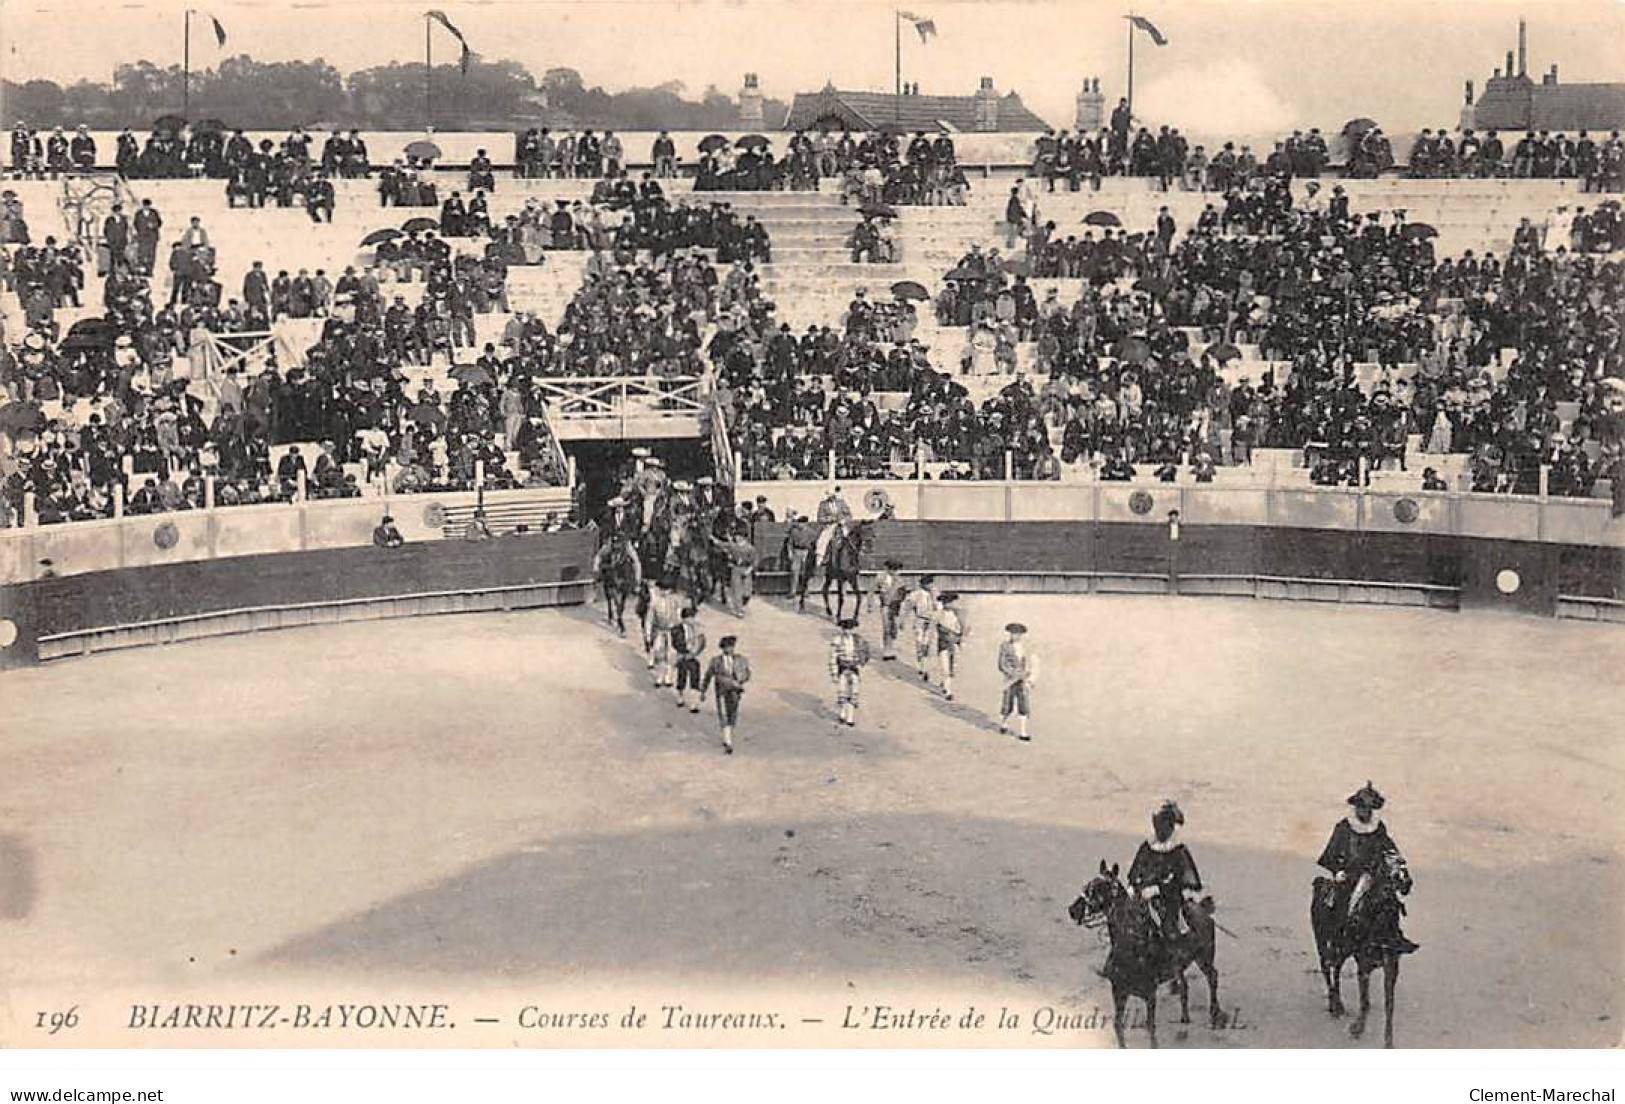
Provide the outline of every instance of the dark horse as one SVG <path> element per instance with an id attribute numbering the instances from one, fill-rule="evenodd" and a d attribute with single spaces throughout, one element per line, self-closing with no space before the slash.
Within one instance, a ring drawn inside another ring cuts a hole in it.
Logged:
<path id="1" fill-rule="evenodd" d="M 625 635 L 624 614 L 627 600 L 638 591 L 639 565 L 636 560 L 638 552 L 629 540 L 616 534 L 609 539 L 600 563 L 598 577 L 606 599 L 606 622 L 613 625 L 621 636 Z"/>
<path id="2" fill-rule="evenodd" d="M 845 530 L 832 535 L 826 553 L 823 578 L 822 595 L 826 615 L 840 621 L 843 615 L 846 590 L 850 586 L 854 600 L 854 617 L 861 616 L 862 605 L 861 572 L 863 556 L 873 542 L 873 519 L 848 524 Z M 816 548 L 807 550 L 798 599 L 799 608 L 804 609 L 806 596 L 816 564 Z M 831 610 L 829 598 L 832 585 L 836 590 L 837 603 L 835 609 Z"/>
<path id="3" fill-rule="evenodd" d="M 1348 915 L 1340 921 L 1339 885 L 1328 877 L 1314 879 L 1310 918 L 1328 996 L 1328 1012 L 1335 1018 L 1345 1013 L 1341 992 L 1342 967 L 1351 956 L 1357 963 L 1360 1005 L 1358 1013 L 1348 1029 L 1352 1037 L 1363 1036 L 1370 1007 L 1369 981 L 1372 970 L 1381 965 L 1384 979 L 1385 1047 L 1392 1048 L 1395 993 L 1400 956 L 1415 948 L 1401 935 L 1399 921 L 1405 910 L 1399 898 L 1410 892 L 1413 882 L 1404 858 L 1395 850 L 1388 850 L 1374 871 L 1362 874 L 1348 890 Z"/>
<path id="4" fill-rule="evenodd" d="M 1168 982 L 1181 999 L 1181 1023 L 1189 1023 L 1187 969 L 1193 962 L 1208 979 L 1210 1026 L 1220 1028 L 1226 1022 L 1218 998 L 1218 973 L 1215 963 L 1216 926 L 1212 918 L 1213 901 L 1205 896 L 1195 907 L 1184 910 L 1190 930 L 1170 942 L 1160 934 L 1149 908 L 1137 899 L 1119 879 L 1117 865 L 1108 868 L 1102 860 L 1098 874 L 1083 889 L 1068 911 L 1077 924 L 1092 927 L 1106 926 L 1111 947 L 1103 974 L 1111 985 L 1114 1008 L 1114 1026 L 1118 1047 L 1125 1047 L 1124 1028 L 1129 997 L 1138 997 L 1145 1002 L 1151 1047 L 1156 1047 L 1156 998 L 1158 987 Z"/>

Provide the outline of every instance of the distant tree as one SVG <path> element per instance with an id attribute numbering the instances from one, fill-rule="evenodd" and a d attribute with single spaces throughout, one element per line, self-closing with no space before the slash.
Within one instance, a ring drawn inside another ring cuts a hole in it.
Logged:
<path id="1" fill-rule="evenodd" d="M 738 102 L 712 85 L 692 100 L 679 80 L 612 93 L 599 86 L 588 86 L 579 71 L 566 67 L 549 68 L 538 81 L 519 61 L 486 59 L 474 55 L 466 74 L 455 61 L 435 66 L 432 76 L 433 125 L 440 129 L 509 129 L 534 116 L 542 103 L 584 126 L 622 130 L 726 130 L 738 127 Z M 324 124 L 371 129 L 417 129 L 424 123 L 424 70 L 421 63 L 399 63 L 356 71 L 346 77 L 325 61 L 260 62 L 243 53 L 191 74 L 190 108 L 193 119 L 218 118 L 233 128 L 277 129 Z M 50 80 L 3 81 L 4 101 L 12 118 L 40 128 L 86 124 L 94 127 L 146 129 L 160 115 L 179 112 L 183 102 L 182 68 L 141 60 L 117 66 L 111 84 L 80 80 L 66 89 Z M 784 118 L 786 104 L 770 99 L 764 105 L 768 128 Z"/>

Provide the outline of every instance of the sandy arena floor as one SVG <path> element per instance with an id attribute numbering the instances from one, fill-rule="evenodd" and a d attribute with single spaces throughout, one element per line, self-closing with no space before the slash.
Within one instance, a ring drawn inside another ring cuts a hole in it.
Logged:
<path id="1" fill-rule="evenodd" d="M 870 669 L 857 730 L 835 726 L 825 659 L 826 624 L 759 600 L 744 623 L 708 612 L 710 638 L 738 630 L 758 674 L 744 702 L 741 753 L 721 756 L 710 709 L 693 718 L 650 690 L 641 658 L 586 609 L 452 617 L 291 631 L 98 657 L 7 675 L 0 766 L 0 1044 L 379 1045 L 383 1036 L 231 1037 L 128 1031 L 129 1004 L 186 1000 L 451 1000 L 461 1027 L 408 1045 L 588 1044 L 606 1039 L 518 1029 L 520 1008 L 777 1007 L 824 1022 L 776 1036 L 666 1033 L 639 1044 L 1105 1045 L 1108 1031 L 952 1036 L 836 1030 L 847 1004 L 1088 1012 L 1109 1002 L 1096 935 L 1073 926 L 1064 910 L 1100 858 L 1127 864 L 1159 801 L 1174 796 L 1188 813 L 1185 836 L 1219 905 L 1222 1002 L 1239 1026 L 1208 1030 L 1205 986 L 1193 985 L 1193 1027 L 1177 1033 L 1177 1001 L 1160 1006 L 1165 1046 L 1350 1046 L 1345 1026 L 1326 1017 L 1306 919 L 1312 864 L 1348 793 L 1370 777 L 1390 797 L 1386 817 L 1417 878 L 1406 929 L 1423 947 L 1403 963 L 1397 1020 L 1399 1046 L 1611 1045 L 1619 1042 L 1625 935 L 1621 634 L 1617 628 L 1516 618 L 1209 599 L 980 597 L 967 600 L 974 630 L 956 703 L 944 703 L 897 663 Z M 1044 665 L 1031 746 L 997 734 L 995 648 L 1010 618 L 1025 620 Z M 91 1011 L 73 1039 L 37 1037 L 36 1011 L 74 1002 Z"/>

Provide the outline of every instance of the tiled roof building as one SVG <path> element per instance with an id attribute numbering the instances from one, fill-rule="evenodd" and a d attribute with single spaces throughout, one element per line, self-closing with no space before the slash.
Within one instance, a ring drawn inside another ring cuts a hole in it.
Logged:
<path id="1" fill-rule="evenodd" d="M 1537 82 L 1527 74 L 1527 40 L 1525 23 L 1520 20 L 1516 64 L 1512 50 L 1507 52 L 1505 72 L 1498 68 L 1486 84 L 1483 94 L 1475 105 L 1470 81 L 1467 87 L 1467 109 L 1463 115 L 1475 128 L 1503 130 L 1545 130 L 1559 132 L 1625 130 L 1625 83 L 1559 84 L 1556 64 Z"/>
<path id="2" fill-rule="evenodd" d="M 1043 132 L 1050 126 L 1025 106 L 1015 92 L 1001 95 L 993 88 L 992 79 L 984 76 L 975 96 L 947 96 L 836 90 L 831 84 L 816 93 L 797 93 L 783 123 L 782 130 L 820 129 L 865 131 L 891 125 L 908 132 Z"/>

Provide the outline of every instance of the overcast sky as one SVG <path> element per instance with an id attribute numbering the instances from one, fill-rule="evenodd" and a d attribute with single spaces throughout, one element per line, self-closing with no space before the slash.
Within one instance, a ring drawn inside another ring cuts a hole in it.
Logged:
<path id="1" fill-rule="evenodd" d="M 1258 133 L 1296 126 L 1336 127 L 1353 115 L 1371 115 L 1392 132 L 1456 122 L 1464 79 L 1481 85 L 1515 42 L 1518 15 L 1528 17 L 1532 74 L 1558 63 L 1562 81 L 1625 81 L 1625 5 L 1615 0 L 1477 0 L 1471 3 L 1327 2 L 1323 0 L 1145 0 L 1135 9 L 1158 25 L 1170 42 L 1159 49 L 1142 35 L 1136 45 L 1136 114 L 1201 132 Z M 443 9 L 487 58 L 514 58 L 537 72 L 566 65 L 611 90 L 678 79 L 695 95 L 710 83 L 734 95 L 745 71 L 757 71 L 765 93 L 784 99 L 832 80 L 839 87 L 886 89 L 893 87 L 893 5 L 856 0 L 710 0 L 547 2 L 520 0 L 452 0 Z M 968 94 L 986 74 L 1059 127 L 1072 124 L 1073 99 L 1085 76 L 1098 75 L 1112 102 L 1124 84 L 1127 3 L 1057 0 L 954 2 L 906 0 L 907 9 L 935 20 L 940 36 L 924 46 L 905 24 L 903 75 L 929 92 Z M 0 0 L 0 54 L 7 79 L 108 79 L 117 63 L 133 60 L 179 63 L 183 3 Z M 424 3 L 193 0 L 223 23 L 230 35 L 224 54 L 245 52 L 266 61 L 322 57 L 343 71 L 423 57 Z M 194 20 L 193 65 L 204 69 L 221 58 L 205 21 Z M 437 30 L 437 58 L 454 57 L 451 41 Z"/>

